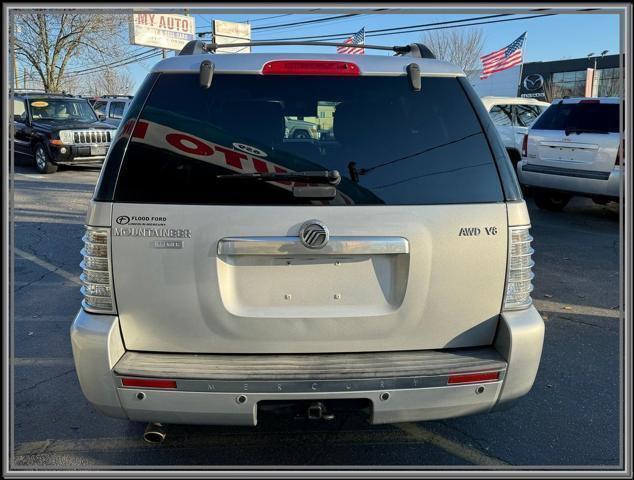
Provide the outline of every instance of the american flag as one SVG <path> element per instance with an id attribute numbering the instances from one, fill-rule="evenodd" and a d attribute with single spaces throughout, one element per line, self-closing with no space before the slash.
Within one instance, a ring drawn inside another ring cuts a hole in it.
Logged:
<path id="1" fill-rule="evenodd" d="M 480 78 L 485 79 L 491 75 L 522 63 L 523 47 L 527 33 L 525 32 L 521 35 L 509 45 L 501 49 L 480 57 L 483 65 L 483 69 Z"/>
<path id="2" fill-rule="evenodd" d="M 344 43 L 354 45 L 360 44 L 364 44 L 365 36 L 365 32 L 364 28 L 363 28 L 347 39 L 346 39 Z M 364 48 L 347 47 L 341 46 L 337 48 L 337 53 L 342 54 L 364 54 Z"/>

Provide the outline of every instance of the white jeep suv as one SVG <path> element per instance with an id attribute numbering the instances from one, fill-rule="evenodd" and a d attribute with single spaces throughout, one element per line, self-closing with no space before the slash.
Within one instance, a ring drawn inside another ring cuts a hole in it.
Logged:
<path id="1" fill-rule="evenodd" d="M 521 159 L 521 148 L 524 135 L 537 119 L 551 104 L 530 98 L 512 97 L 484 96 L 482 101 L 499 133 L 505 147 L 514 166 L 514 168 Z"/>
<path id="2" fill-rule="evenodd" d="M 539 207 L 550 210 L 562 210 L 573 195 L 588 196 L 599 204 L 618 200 L 620 195 L 623 148 L 619 125 L 620 98 L 574 98 L 555 100 L 533 125 L 523 140 L 522 160 L 517 167 L 519 182 L 530 191 Z"/>
<path id="3" fill-rule="evenodd" d="M 531 302 L 533 260 L 528 212 L 508 156 L 484 107 L 459 68 L 431 57 L 318 54 L 208 54 L 208 46 L 199 41 L 157 64 L 140 88 L 119 129 L 104 166 L 87 215 L 82 279 L 84 300 L 70 330 L 76 368 L 85 397 L 105 414 L 144 422 L 255 425 L 261 409 L 292 403 L 314 419 L 339 405 L 365 405 L 372 423 L 435 419 L 492 411 L 527 393 L 535 380 L 542 349 L 544 322 Z M 324 104 L 334 113 L 329 141 L 299 142 L 285 135 L 285 119 L 303 116 L 317 117 Z"/>

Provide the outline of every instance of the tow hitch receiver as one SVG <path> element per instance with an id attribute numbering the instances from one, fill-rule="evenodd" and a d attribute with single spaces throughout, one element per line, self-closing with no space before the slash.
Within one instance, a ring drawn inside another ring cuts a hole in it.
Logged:
<path id="1" fill-rule="evenodd" d="M 313 402 L 308 406 L 307 411 L 307 415 L 308 419 L 313 420 L 317 420 L 321 419 L 328 420 L 332 420 L 335 418 L 334 414 L 327 412 L 326 408 L 322 402 Z"/>

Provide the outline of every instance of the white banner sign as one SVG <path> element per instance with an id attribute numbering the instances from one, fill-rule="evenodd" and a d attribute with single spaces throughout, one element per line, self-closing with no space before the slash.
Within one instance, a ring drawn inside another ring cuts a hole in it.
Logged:
<path id="1" fill-rule="evenodd" d="M 214 34 L 214 42 L 218 44 L 226 44 L 250 42 L 251 38 L 251 25 L 246 23 L 240 23 L 218 20 L 214 20 L 213 26 Z M 250 47 L 230 47 L 226 48 L 217 49 L 216 53 L 220 54 L 233 53 L 250 53 Z"/>
<path id="2" fill-rule="evenodd" d="M 188 41 L 195 40 L 195 17 L 172 14 L 150 13 L 133 13 L 130 23 L 130 43 L 133 44 L 172 50 L 181 50 Z"/>

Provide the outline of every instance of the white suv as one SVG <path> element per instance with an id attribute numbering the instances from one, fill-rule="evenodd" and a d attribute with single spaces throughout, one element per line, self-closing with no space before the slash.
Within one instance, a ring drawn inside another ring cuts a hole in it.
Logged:
<path id="1" fill-rule="evenodd" d="M 103 120 L 105 122 L 116 127 L 120 124 L 121 120 L 127 111 L 133 98 L 132 96 L 124 95 L 104 95 L 106 96 L 95 97 L 89 100 L 95 111 Z"/>
<path id="2" fill-rule="evenodd" d="M 70 331 L 76 368 L 85 397 L 105 414 L 146 422 L 255 425 L 260 410 L 290 403 L 314 419 L 340 404 L 365 406 L 373 423 L 425 420 L 492 411 L 529 392 L 541 358 L 545 323 L 531 302 L 533 268 L 529 215 L 515 174 L 487 112 L 459 67 L 427 57 L 399 56 L 265 53 L 209 55 L 206 44 L 196 45 L 157 64 L 138 91 L 109 152 L 87 216 L 82 280 L 84 300 Z M 302 116 L 315 117 L 325 108 L 334 113 L 328 141 L 300 142 L 285 135 L 285 120 Z M 161 438 L 155 424 L 145 437 Z"/>
<path id="3" fill-rule="evenodd" d="M 522 141 L 524 136 L 543 111 L 545 111 L 551 104 L 530 98 L 487 96 L 482 98 L 482 102 L 492 119 L 499 133 L 503 143 L 506 148 L 514 168 L 521 159 L 521 149 Z"/>
<path id="4" fill-rule="evenodd" d="M 605 98 L 574 98 L 555 100 L 549 109 L 541 115 L 525 137 L 523 143 L 523 159 L 517 167 L 519 182 L 531 191 L 538 206 L 545 209 L 558 210 L 563 209 L 573 195 L 589 196 L 598 203 L 618 200 L 620 195 L 622 153 L 622 138 L 619 127 L 620 98 Z"/>

